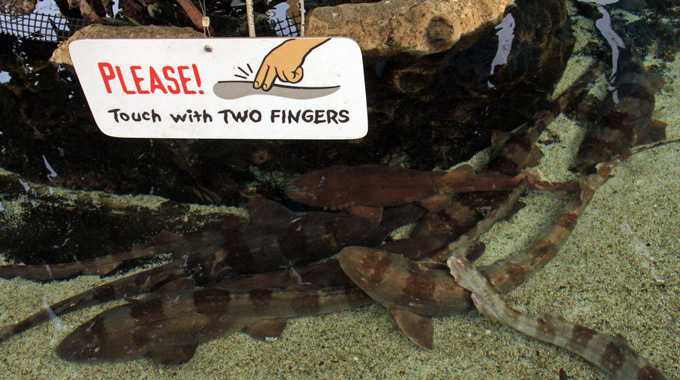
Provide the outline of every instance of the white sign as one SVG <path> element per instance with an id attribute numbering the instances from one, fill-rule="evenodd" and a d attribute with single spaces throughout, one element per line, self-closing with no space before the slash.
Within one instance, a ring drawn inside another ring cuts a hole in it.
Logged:
<path id="1" fill-rule="evenodd" d="M 365 136 L 368 126 L 361 50 L 354 41 L 344 38 L 212 38 L 208 39 L 132 39 L 78 40 L 71 43 L 69 49 L 78 76 L 97 124 L 104 134 L 116 137 L 155 138 L 297 139 L 355 139 Z"/>

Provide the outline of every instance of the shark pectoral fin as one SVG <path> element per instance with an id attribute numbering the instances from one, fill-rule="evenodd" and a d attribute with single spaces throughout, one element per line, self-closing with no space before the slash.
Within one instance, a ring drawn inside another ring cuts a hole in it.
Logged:
<path id="1" fill-rule="evenodd" d="M 638 135 L 636 141 L 636 145 L 639 145 L 664 140 L 666 139 L 666 128 L 667 124 L 660 120 L 654 119 L 650 119 L 647 127 L 642 130 L 638 130 Z"/>
<path id="2" fill-rule="evenodd" d="M 242 331 L 247 334 L 253 338 L 262 341 L 266 341 L 266 338 L 279 338 L 286 326 L 287 320 L 285 317 L 280 319 L 269 319 L 255 322 L 247 326 Z"/>
<path id="3" fill-rule="evenodd" d="M 167 346 L 160 346 L 154 347 L 145 355 L 159 364 L 172 365 L 184 364 L 193 358 L 198 343 L 190 343 L 190 344 Z"/>
<path id="4" fill-rule="evenodd" d="M 172 293 L 180 291 L 193 289 L 196 285 L 193 279 L 187 277 L 183 277 L 169 282 L 161 286 L 157 289 L 153 291 L 153 295 L 155 296 Z"/>
<path id="5" fill-rule="evenodd" d="M 447 194 L 441 194 L 435 195 L 418 201 L 418 204 L 427 210 L 431 212 L 436 212 L 444 209 L 448 207 L 452 204 L 452 200 L 451 195 Z"/>
<path id="6" fill-rule="evenodd" d="M 353 205 L 355 206 L 351 206 L 346 210 L 349 214 L 363 217 L 369 220 L 374 225 L 379 225 L 382 219 L 383 213 L 383 207 L 361 206 Z"/>
<path id="7" fill-rule="evenodd" d="M 402 309 L 390 308 L 390 310 L 397 324 L 404 334 L 413 342 L 420 347 L 426 350 L 432 350 L 433 346 L 433 326 L 430 317 L 410 312 Z"/>

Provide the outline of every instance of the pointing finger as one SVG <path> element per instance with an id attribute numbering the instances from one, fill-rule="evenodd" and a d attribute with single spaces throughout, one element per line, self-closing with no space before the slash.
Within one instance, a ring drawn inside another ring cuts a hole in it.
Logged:
<path id="1" fill-rule="evenodd" d="M 271 69 L 267 71 L 262 83 L 262 89 L 266 91 L 268 91 L 271 87 L 273 83 L 277 76 L 275 67 Z"/>
<path id="2" fill-rule="evenodd" d="M 253 85 L 254 88 L 257 89 L 261 88 L 265 80 L 267 74 L 270 69 L 270 65 L 263 64 L 259 69 L 256 75 Z"/>

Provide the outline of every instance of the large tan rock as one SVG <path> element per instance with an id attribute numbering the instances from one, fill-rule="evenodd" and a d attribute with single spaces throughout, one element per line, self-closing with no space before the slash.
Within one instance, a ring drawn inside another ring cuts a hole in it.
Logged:
<path id="1" fill-rule="evenodd" d="M 205 36 L 189 27 L 159 26 L 108 26 L 99 24 L 95 24 L 86 27 L 78 31 L 66 41 L 59 46 L 53 53 L 51 59 L 56 64 L 72 66 L 71 58 L 68 50 L 69 44 L 73 41 L 81 39 L 129 38 L 133 39 L 150 38 L 199 38 Z"/>
<path id="2" fill-rule="evenodd" d="M 463 37 L 501 21 L 505 8 L 513 2 L 510 0 L 385 0 L 376 3 L 345 4 L 334 7 L 325 7 L 317 8 L 310 12 L 306 19 L 306 36 L 343 36 L 351 38 L 358 42 L 365 54 L 376 56 L 389 56 L 402 53 L 421 55 L 447 51 Z"/>

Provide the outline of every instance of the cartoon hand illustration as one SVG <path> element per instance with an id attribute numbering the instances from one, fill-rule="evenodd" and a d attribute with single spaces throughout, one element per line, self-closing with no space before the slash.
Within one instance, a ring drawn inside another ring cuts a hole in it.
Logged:
<path id="1" fill-rule="evenodd" d="M 313 49 L 327 41 L 328 38 L 321 39 L 311 38 L 289 39 L 272 50 L 264 58 L 256 75 L 253 85 L 255 89 L 262 89 L 266 91 L 270 90 L 274 82 L 278 78 L 281 82 L 297 83 L 302 79 L 304 74 L 302 66 L 306 57 Z"/>

